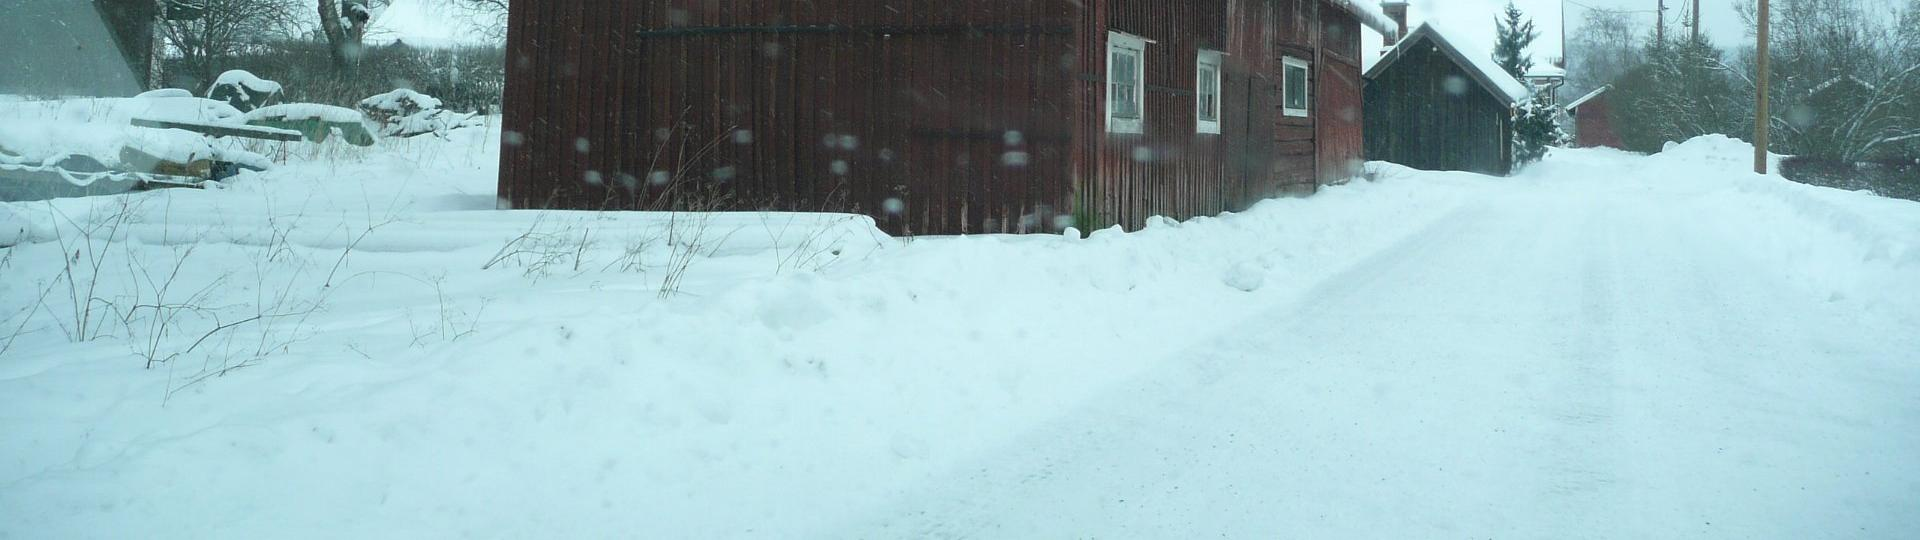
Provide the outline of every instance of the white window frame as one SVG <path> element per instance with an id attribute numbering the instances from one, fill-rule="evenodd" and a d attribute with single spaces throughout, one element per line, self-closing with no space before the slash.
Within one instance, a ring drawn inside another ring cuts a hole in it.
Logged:
<path id="1" fill-rule="evenodd" d="M 1313 87 L 1312 82 L 1312 64 L 1308 60 L 1287 56 L 1283 58 L 1283 67 L 1282 96 L 1281 103 L 1285 117 L 1311 117 Z M 1291 77 L 1291 68 L 1299 68 L 1305 73 L 1302 87 L 1305 94 L 1302 101 L 1305 106 L 1301 108 L 1286 107 L 1290 97 L 1287 93 L 1291 87 L 1285 77 Z"/>
<path id="2" fill-rule="evenodd" d="M 1107 132 L 1136 134 L 1144 132 L 1144 119 L 1146 112 L 1144 74 L 1146 70 L 1146 45 L 1154 41 L 1136 35 L 1110 30 L 1108 37 L 1106 82 L 1103 86 Z M 1114 55 L 1123 53 L 1133 55 L 1136 59 L 1133 84 L 1134 95 L 1139 113 L 1139 118 L 1120 118 L 1115 116 L 1114 90 Z"/>
<path id="3" fill-rule="evenodd" d="M 1202 49 L 1198 51 L 1196 62 L 1195 103 L 1196 132 L 1204 134 L 1220 134 L 1224 92 L 1223 81 L 1223 52 Z M 1206 94 L 1204 84 L 1210 79 L 1212 86 L 1212 111 L 1206 111 L 1206 102 L 1203 98 Z M 1213 117 L 1210 121 L 1206 118 L 1207 112 L 1211 112 Z M 1207 73 L 1209 67 L 1212 71 L 1210 78 Z"/>

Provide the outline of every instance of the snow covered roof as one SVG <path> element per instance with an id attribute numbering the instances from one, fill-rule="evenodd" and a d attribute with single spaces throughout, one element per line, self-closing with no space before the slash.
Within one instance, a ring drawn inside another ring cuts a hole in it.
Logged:
<path id="1" fill-rule="evenodd" d="M 1587 102 L 1603 94 L 1611 89 L 1613 85 L 1604 85 L 1574 100 L 1565 106 L 1564 109 L 1569 110 L 1575 109 Z"/>
<path id="2" fill-rule="evenodd" d="M 1566 77 L 1566 70 L 1560 67 L 1549 64 L 1544 64 L 1535 66 L 1526 72 L 1525 76 L 1529 78 Z"/>
<path id="3" fill-rule="evenodd" d="M 1532 95 L 1532 90 L 1499 67 L 1488 54 L 1468 54 L 1457 45 L 1458 41 L 1447 36 L 1460 34 L 1445 30 L 1430 20 L 1414 30 L 1365 73 L 1365 78 L 1373 79 L 1423 41 L 1431 43 L 1467 71 L 1482 87 L 1509 106 L 1525 100 Z"/>
<path id="4" fill-rule="evenodd" d="M 1364 26 L 1384 35 L 1390 35 L 1398 31 L 1398 25 L 1391 18 L 1387 17 L 1376 0 L 1327 0 L 1331 3 L 1343 9 L 1354 16 Z"/>

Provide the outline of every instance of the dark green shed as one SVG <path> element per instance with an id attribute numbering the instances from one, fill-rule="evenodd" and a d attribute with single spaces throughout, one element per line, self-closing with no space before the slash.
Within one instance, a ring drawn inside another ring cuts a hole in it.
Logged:
<path id="1" fill-rule="evenodd" d="M 1437 27 L 1427 23 L 1411 33 L 1366 72 L 1364 91 L 1364 133 L 1366 158 L 1426 170 L 1453 170 L 1505 176 L 1511 171 L 1513 114 L 1517 104 L 1529 97 L 1529 89 L 1482 55 L 1465 53 Z"/>

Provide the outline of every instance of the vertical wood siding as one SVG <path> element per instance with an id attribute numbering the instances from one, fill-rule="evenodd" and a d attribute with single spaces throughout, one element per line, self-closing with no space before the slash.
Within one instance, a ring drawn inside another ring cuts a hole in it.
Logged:
<path id="1" fill-rule="evenodd" d="M 1510 170 L 1511 115 L 1509 109 L 1440 50 L 1424 44 L 1412 50 L 1364 85 L 1365 148 L 1367 159 L 1387 161 L 1419 169 L 1465 171 L 1504 176 Z"/>
<path id="2" fill-rule="evenodd" d="M 1364 84 L 1360 62 L 1360 26 L 1352 16 L 1338 10 L 1324 9 L 1321 18 L 1323 44 L 1314 79 L 1316 85 L 1314 114 L 1316 119 L 1317 165 L 1318 181 L 1322 184 L 1340 183 L 1359 175 L 1364 156 L 1362 88 Z"/>
<path id="3" fill-rule="evenodd" d="M 531 0 L 514 4 L 509 24 L 509 70 L 500 197 L 513 208 L 797 210 L 867 212 L 895 233 L 1040 232 L 1066 225 L 1140 227 L 1151 214 L 1181 218 L 1243 208 L 1257 199 L 1314 186 L 1316 137 L 1312 120 L 1283 119 L 1279 113 L 1279 54 L 1314 56 L 1322 4 L 1313 0 L 1002 0 L 971 2 L 936 0 L 671 0 L 647 2 Z M 1110 28 L 1158 40 L 1147 49 L 1147 134 L 1107 135 L 1104 120 L 1106 36 Z M 1223 135 L 1195 134 L 1194 76 L 1197 47 L 1227 51 L 1223 88 Z"/>
<path id="4" fill-rule="evenodd" d="M 1624 144 L 1613 127 L 1613 113 L 1610 101 L 1611 96 L 1603 94 L 1580 105 L 1575 114 L 1575 147 L 1603 147 L 1624 149 Z"/>

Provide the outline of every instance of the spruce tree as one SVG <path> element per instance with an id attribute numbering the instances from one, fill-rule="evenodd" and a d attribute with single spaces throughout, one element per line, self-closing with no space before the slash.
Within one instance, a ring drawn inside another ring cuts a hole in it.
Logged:
<path id="1" fill-rule="evenodd" d="M 1506 7 L 1504 20 L 1496 19 L 1498 37 L 1493 55 L 1498 65 L 1516 79 L 1522 79 L 1526 72 L 1532 68 L 1533 64 L 1530 57 L 1524 50 L 1540 35 L 1531 20 L 1523 20 L 1523 14 L 1510 0 Z"/>
<path id="2" fill-rule="evenodd" d="M 1571 138 L 1556 121 L 1560 111 L 1559 106 L 1545 94 L 1539 94 L 1518 105 L 1514 122 L 1513 141 L 1513 159 L 1517 168 L 1542 159 L 1550 147 L 1563 146 L 1571 142 Z"/>

